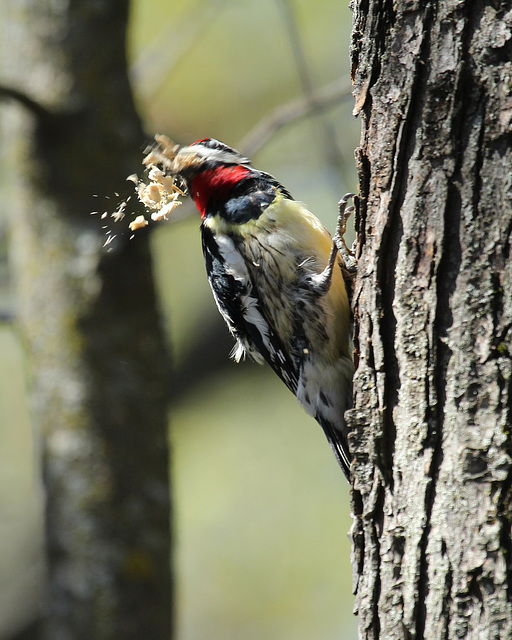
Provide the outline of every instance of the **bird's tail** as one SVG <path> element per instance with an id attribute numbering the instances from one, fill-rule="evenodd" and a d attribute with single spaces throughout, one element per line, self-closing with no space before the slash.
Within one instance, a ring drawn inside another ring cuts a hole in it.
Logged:
<path id="1" fill-rule="evenodd" d="M 322 427 L 332 450 L 340 467 L 348 480 L 350 481 L 350 459 L 349 455 L 348 442 L 345 434 L 345 430 L 342 432 L 328 420 L 321 416 L 316 416 L 316 419 Z"/>

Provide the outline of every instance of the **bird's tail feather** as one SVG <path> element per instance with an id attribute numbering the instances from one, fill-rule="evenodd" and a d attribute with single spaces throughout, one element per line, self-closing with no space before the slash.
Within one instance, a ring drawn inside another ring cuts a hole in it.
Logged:
<path id="1" fill-rule="evenodd" d="M 350 459 L 347 439 L 345 435 L 330 422 L 319 416 L 317 416 L 317 420 L 322 427 L 332 450 L 340 467 L 348 480 L 350 481 Z"/>

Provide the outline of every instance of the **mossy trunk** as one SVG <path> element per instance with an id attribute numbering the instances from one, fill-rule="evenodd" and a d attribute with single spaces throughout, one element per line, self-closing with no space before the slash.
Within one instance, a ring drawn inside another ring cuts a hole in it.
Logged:
<path id="1" fill-rule="evenodd" d="M 64 3 L 47 0 L 5 0 L 2 6 L 2 84 L 29 96 L 31 101 L 4 91 L 15 99 L 3 112 L 3 144 L 9 167 L 12 255 L 16 273 L 19 323 L 28 354 L 34 428 L 41 457 L 46 498 L 46 532 L 48 567 L 48 589 L 44 628 L 48 640 L 170 639 L 171 631 L 170 514 L 167 426 L 167 357 L 153 280 L 148 233 L 140 232 L 131 242 L 124 232 L 104 250 L 103 220 L 90 212 L 116 209 L 114 193 L 126 190 L 126 176 L 138 169 L 143 135 L 133 103 L 126 67 L 125 44 L 129 0 L 73 0 Z"/>
<path id="2" fill-rule="evenodd" d="M 361 203 L 359 223 L 360 261 L 355 293 L 359 365 L 355 378 L 355 407 L 350 416 L 352 451 L 355 457 L 353 499 L 353 565 L 361 639 L 504 639 L 512 637 L 511 453 L 512 399 L 512 262 L 510 254 L 512 224 L 512 14 L 507 3 L 480 3 L 467 0 L 427 2 L 356 2 L 352 52 L 355 78 L 356 110 L 361 113 L 363 128 L 359 160 Z"/>

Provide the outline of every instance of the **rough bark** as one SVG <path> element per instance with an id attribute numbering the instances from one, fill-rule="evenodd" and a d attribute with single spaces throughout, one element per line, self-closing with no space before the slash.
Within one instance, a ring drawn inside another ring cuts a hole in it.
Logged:
<path id="1" fill-rule="evenodd" d="M 99 216 L 90 216 L 92 210 L 116 206 L 103 198 L 125 188 L 127 175 L 137 169 L 143 136 L 130 91 L 125 62 L 125 34 L 129 0 L 74 0 L 58 2 L 51 0 L 6 0 L 2 6 L 2 82 L 21 92 L 3 92 L 15 99 L 3 115 L 4 148 L 10 162 L 12 251 L 17 277 L 20 325 L 29 356 L 34 426 L 40 449 L 46 495 L 46 529 L 48 564 L 48 585 L 45 636 L 51 640 L 169 638 L 171 631 L 170 537 L 166 397 L 166 352 L 155 295 L 147 234 L 141 233 L 131 242 L 126 235 L 110 245 L 110 254 L 101 249 L 106 237 Z"/>
<path id="2" fill-rule="evenodd" d="M 512 262 L 510 254 L 512 223 L 512 14 L 509 3 L 460 0 L 378 2 L 354 1 L 353 63 L 356 110 L 362 114 L 362 140 L 358 155 L 361 197 L 359 223 L 360 260 L 355 296 L 359 364 L 355 378 L 355 407 L 350 416 L 354 474 L 353 569 L 361 638 L 492 639 L 512 637 L 511 453 L 512 397 Z"/>

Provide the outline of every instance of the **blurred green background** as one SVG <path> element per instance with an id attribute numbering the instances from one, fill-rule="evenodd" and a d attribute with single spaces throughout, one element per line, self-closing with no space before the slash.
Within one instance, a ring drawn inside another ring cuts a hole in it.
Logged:
<path id="1" fill-rule="evenodd" d="M 230 340 L 215 307 L 204 273 L 196 215 L 177 223 L 160 225 L 153 235 L 155 265 L 175 368 L 170 424 L 175 521 L 178 639 L 337 640 L 356 637 L 347 533 L 350 526 L 348 487 L 318 425 L 302 411 L 293 397 L 267 367 L 228 362 Z M 212 136 L 243 150 L 248 135 L 273 109 L 348 75 L 351 16 L 347 4 L 334 1 L 280 0 L 139 0 L 132 4 L 129 53 L 138 108 L 148 133 L 164 132 L 181 143 Z M 0 327 L 0 636 L 4 638 L 35 616 L 43 595 L 44 566 L 41 557 L 41 502 L 36 445 L 31 437 L 23 348 L 13 325 L 5 321 Z M 334 229 L 337 201 L 343 193 L 356 187 L 353 153 L 358 141 L 358 124 L 351 116 L 352 101 L 349 95 L 322 114 L 295 120 L 279 130 L 252 156 L 254 165 L 275 175 L 330 228 Z M 220 340 L 221 356 L 203 353 L 208 375 L 201 374 L 201 359 L 194 355 L 206 329 Z M 0 270 L 0 311 L 15 310 L 15 299 L 3 258 Z"/>

